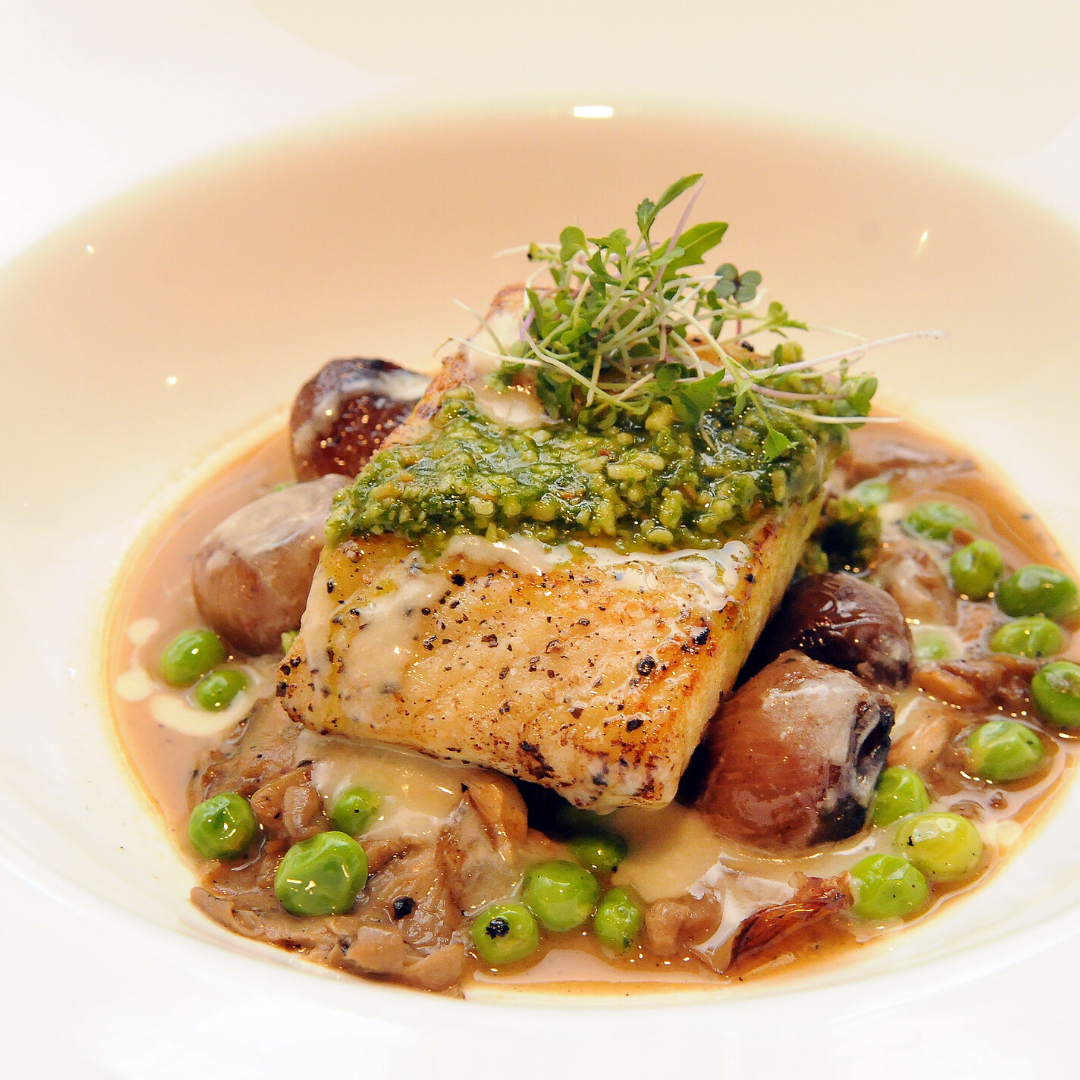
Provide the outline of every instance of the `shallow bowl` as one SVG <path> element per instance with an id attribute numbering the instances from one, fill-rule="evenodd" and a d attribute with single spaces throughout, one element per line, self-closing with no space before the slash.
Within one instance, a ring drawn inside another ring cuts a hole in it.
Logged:
<path id="1" fill-rule="evenodd" d="M 539 1033 L 557 1031 L 566 1049 L 644 1068 L 665 1067 L 675 1038 L 686 1068 L 721 1061 L 736 1075 L 748 1039 L 772 1039 L 773 1051 L 829 1018 L 897 1003 L 950 980 L 961 983 L 1075 934 L 1080 893 L 1080 792 L 1070 792 L 1036 837 L 992 881 L 923 926 L 800 980 L 764 980 L 715 993 L 618 999 L 567 994 L 461 1003 L 350 980 L 220 932 L 187 904 L 192 876 L 125 763 L 111 727 L 100 682 L 101 632 L 112 586 L 132 545 L 183 497 L 251 441 L 282 426 L 282 408 L 317 366 L 334 356 L 381 356 L 424 369 L 448 334 L 469 332 L 472 321 L 450 298 L 481 310 L 500 284 L 525 276 L 524 260 L 493 254 L 533 239 L 550 239 L 572 220 L 593 234 L 626 222 L 636 202 L 684 172 L 704 171 L 708 182 L 696 212 L 731 222 L 723 258 L 762 271 L 771 296 L 816 324 L 880 337 L 915 329 L 946 329 L 944 341 L 906 343 L 868 358 L 891 406 L 970 448 L 1024 495 L 1075 563 L 1080 551 L 1080 498 L 1072 463 L 1080 458 L 1071 306 L 1080 290 L 1080 241 L 1051 214 L 956 169 L 777 126 L 615 116 L 601 124 L 530 113 L 378 127 L 348 116 L 212 158 L 141 186 L 64 227 L 0 271 L 0 338 L 8 355 L 0 446 L 6 469 L 0 552 L 4 622 L 12 634 L 0 731 L 0 850 L 9 865 L 63 902 L 133 933 L 161 956 L 332 1014 L 350 1036 L 327 1060 L 347 1062 L 361 1039 L 365 1061 L 408 1075 L 453 1064 L 475 1076 L 540 1071 L 521 1049 Z M 1059 317 L 1028 319 L 1019 331 L 1002 281 L 1038 283 L 1040 309 Z M 643 1010 L 649 1045 L 604 1042 L 603 1031 L 627 1027 L 627 1009 Z M 780 1039 L 771 1028 L 778 1012 L 790 1018 Z M 627 165 L 625 147 L 647 148 Z"/>

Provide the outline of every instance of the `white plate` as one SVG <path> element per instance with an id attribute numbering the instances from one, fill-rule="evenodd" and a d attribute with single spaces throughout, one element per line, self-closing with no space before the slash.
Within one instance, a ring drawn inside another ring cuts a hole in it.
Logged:
<path id="1" fill-rule="evenodd" d="M 1080 500 L 1071 464 L 1080 457 L 1070 311 L 1080 284 L 1080 246 L 1057 219 L 961 172 L 767 126 L 679 122 L 618 113 L 608 121 L 574 120 L 561 99 L 552 116 L 534 108 L 517 116 L 373 128 L 367 111 L 172 173 L 67 226 L 0 271 L 0 332 L 6 360 L 0 452 L 6 464 L 0 540 L 9 686 L 0 713 L 0 842 L 7 865 L 67 908 L 9 881 L 0 913 L 27 927 L 18 956 L 44 959 L 25 996 L 9 994 L 9 1037 L 29 1063 L 74 1063 L 82 1075 L 187 1076 L 209 1061 L 231 1076 L 273 1076 L 359 1063 L 376 1075 L 531 1075 L 563 1067 L 708 1068 L 722 1075 L 777 1075 L 819 1046 L 805 1074 L 852 1075 L 909 1039 L 920 1019 L 933 1053 L 918 1064 L 924 1076 L 1033 1055 L 1041 1076 L 1057 1075 L 1059 995 L 1046 988 L 1068 970 L 1080 891 L 1080 793 L 1073 794 L 1034 843 L 984 890 L 864 961 L 825 972 L 810 985 L 760 984 L 710 1002 L 625 1009 L 467 1006 L 340 979 L 218 932 L 186 904 L 190 877 L 119 760 L 96 685 L 96 637 L 111 578 L 140 528 L 192 482 L 208 455 L 268 416 L 329 356 L 369 354 L 422 365 L 448 333 L 470 328 L 450 296 L 478 307 L 522 266 L 489 255 L 577 220 L 589 231 L 623 223 L 637 199 L 682 172 L 704 168 L 710 184 L 697 209 L 732 222 L 724 257 L 761 270 L 773 293 L 797 313 L 873 335 L 935 325 L 951 331 L 947 342 L 906 346 L 873 359 L 892 401 L 978 450 L 1017 483 L 1073 556 L 1080 552 Z M 65 1040 L 50 1039 L 46 1000 L 70 1017 Z M 1068 951 L 1022 963 L 1049 944 Z M 1044 1038 L 1033 1050 L 1022 1030 L 1037 1027 Z"/>

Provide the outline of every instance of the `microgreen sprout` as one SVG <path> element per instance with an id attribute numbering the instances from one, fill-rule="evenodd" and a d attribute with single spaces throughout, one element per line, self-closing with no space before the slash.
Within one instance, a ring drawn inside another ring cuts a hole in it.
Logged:
<path id="1" fill-rule="evenodd" d="M 485 323 L 501 363 L 488 382 L 499 390 L 529 379 L 550 417 L 603 431 L 623 417 L 644 417 L 656 402 L 667 402 L 682 423 L 697 426 L 706 412 L 722 401 L 732 401 L 736 416 L 752 408 L 765 424 L 765 456 L 772 461 L 792 444 L 774 425 L 774 409 L 814 423 L 865 424 L 878 381 L 870 375 L 852 376 L 849 367 L 871 348 L 913 336 L 938 336 L 935 331 L 861 343 L 820 359 L 804 359 L 802 347 L 786 331 L 809 329 L 775 299 L 760 310 L 761 273 L 724 262 L 711 274 L 689 274 L 723 238 L 728 225 L 717 220 L 686 226 L 700 188 L 701 174 L 691 174 L 673 182 L 655 203 L 645 198 L 636 209 L 637 239 L 621 228 L 601 237 L 588 237 L 577 225 L 564 228 L 557 244 L 530 244 L 527 257 L 539 266 L 525 285 L 526 312 L 516 341 L 503 343 Z M 659 212 L 689 191 L 692 196 L 673 235 L 662 241 L 653 240 L 652 230 Z M 748 339 L 765 335 L 781 339 L 771 351 L 755 349 Z M 735 335 L 723 336 L 730 323 Z"/>

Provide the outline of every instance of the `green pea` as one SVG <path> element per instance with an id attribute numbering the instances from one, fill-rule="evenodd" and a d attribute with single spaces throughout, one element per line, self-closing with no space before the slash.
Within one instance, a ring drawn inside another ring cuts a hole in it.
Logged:
<path id="1" fill-rule="evenodd" d="M 275 875 L 275 894 L 284 909 L 295 916 L 321 916 L 346 913 L 352 908 L 360 891 L 366 885 L 368 870 L 366 854 L 355 839 L 340 831 L 328 831 L 299 842 L 286 852 Z"/>
<path id="2" fill-rule="evenodd" d="M 1004 561 L 1000 551 L 991 541 L 979 539 L 960 548 L 951 555 L 949 566 L 951 580 L 956 591 L 971 600 L 983 600 L 993 591 L 996 583 L 1004 571 Z"/>
<path id="3" fill-rule="evenodd" d="M 949 659 L 955 654 L 953 644 L 948 635 L 940 631 L 927 628 L 916 628 L 913 633 L 913 653 L 916 664 L 922 664 Z"/>
<path id="4" fill-rule="evenodd" d="M 625 888 L 615 887 L 605 893 L 599 902 L 594 917 L 594 932 L 602 943 L 617 952 L 624 952 L 632 945 L 640 930 L 643 918 L 643 907 L 632 893 Z"/>
<path id="5" fill-rule="evenodd" d="M 188 836 L 195 851 L 204 858 L 223 859 L 239 857 L 248 850 L 258 830 L 257 823 L 248 801 L 239 794 L 232 792 L 222 792 L 196 805 L 191 813 L 188 824 Z"/>
<path id="6" fill-rule="evenodd" d="M 218 711 L 229 707 L 237 695 L 247 687 L 247 679 L 243 672 L 234 669 L 218 668 L 203 676 L 194 688 L 194 696 L 197 704 L 202 708 L 209 711 Z"/>
<path id="7" fill-rule="evenodd" d="M 1075 614 L 1080 604 L 1077 585 L 1068 575 L 1053 567 L 1033 563 L 1016 571 L 1000 584 L 996 596 L 997 603 L 1001 610 L 1011 616 L 1041 615 L 1055 619 L 1068 618 Z"/>
<path id="8" fill-rule="evenodd" d="M 898 766 L 886 768 L 880 775 L 877 785 L 873 813 L 873 823 L 878 826 L 885 826 L 912 814 L 926 810 L 930 805 L 931 799 L 923 781 L 917 772 L 905 767 Z"/>
<path id="9" fill-rule="evenodd" d="M 1065 635 L 1058 625 L 1043 616 L 1029 616 L 1015 619 L 999 627 L 990 638 L 990 647 L 992 651 L 1033 658 L 1053 655 L 1063 650 L 1065 643 Z"/>
<path id="10" fill-rule="evenodd" d="M 968 761 L 973 776 L 995 783 L 1007 782 L 1024 778 L 1037 771 L 1043 760 L 1045 753 L 1043 742 L 1036 733 L 1022 724 L 1011 720 L 995 720 L 983 724 L 973 730 L 966 740 Z"/>
<path id="11" fill-rule="evenodd" d="M 1080 666 L 1070 661 L 1061 660 L 1048 663 L 1037 672 L 1031 681 L 1031 692 L 1040 716 L 1048 722 L 1063 727 L 1074 727 L 1080 725 Z"/>
<path id="12" fill-rule="evenodd" d="M 299 631 L 295 630 L 281 632 L 280 639 L 281 650 L 283 654 L 287 654 L 291 649 L 295 641 L 299 635 Z"/>
<path id="13" fill-rule="evenodd" d="M 615 834 L 607 833 L 592 833 L 576 837 L 567 844 L 576 859 L 591 870 L 603 873 L 612 873 L 628 855 L 628 846 L 624 838 Z"/>
<path id="14" fill-rule="evenodd" d="M 202 676 L 225 660 L 226 652 L 221 640 L 212 630 L 201 628 L 182 632 L 166 647 L 159 660 L 159 671 L 163 679 L 172 686 L 180 687 L 192 685 Z"/>
<path id="15" fill-rule="evenodd" d="M 360 836 L 368 827 L 379 812 L 381 801 L 377 794 L 362 786 L 352 786 L 343 792 L 334 803 L 330 816 L 332 823 L 337 830 L 354 837 Z"/>
<path id="16" fill-rule="evenodd" d="M 848 497 L 865 506 L 875 506 L 884 504 L 889 500 L 891 493 L 890 485 L 884 481 L 871 479 L 861 482 L 846 493 Z"/>
<path id="17" fill-rule="evenodd" d="M 929 895 L 929 887 L 925 876 L 905 858 L 897 855 L 875 854 L 862 859 L 849 872 L 854 898 L 853 911 L 858 917 L 868 921 L 877 922 L 908 916 L 924 907 Z"/>
<path id="18" fill-rule="evenodd" d="M 950 540 L 954 528 L 974 529 L 974 523 L 968 514 L 960 508 L 947 502 L 926 502 L 917 506 L 908 513 L 904 520 L 904 525 L 908 532 L 921 537 L 934 540 Z"/>
<path id="19" fill-rule="evenodd" d="M 488 964 L 496 965 L 518 961 L 526 958 L 535 952 L 539 946 L 539 929 L 535 918 L 525 905 L 518 903 L 498 903 L 489 906 L 478 915 L 471 926 L 471 936 L 477 955 Z"/>
<path id="20" fill-rule="evenodd" d="M 982 858 L 984 848 L 980 834 L 971 821 L 955 813 L 931 812 L 917 815 L 902 822 L 896 838 L 897 845 L 914 865 L 932 880 L 953 881 L 966 877 L 976 869 Z"/>
<path id="21" fill-rule="evenodd" d="M 525 873 L 522 896 L 525 904 L 547 929 L 558 932 L 571 930 L 582 924 L 594 911 L 599 895 L 599 885 L 595 877 L 581 866 L 566 860 L 556 860 L 532 867 Z"/>

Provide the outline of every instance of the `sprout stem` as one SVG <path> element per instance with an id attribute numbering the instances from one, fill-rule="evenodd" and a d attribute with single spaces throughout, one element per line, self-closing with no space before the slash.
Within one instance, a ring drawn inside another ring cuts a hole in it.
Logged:
<path id="1" fill-rule="evenodd" d="M 871 350 L 910 339 L 943 337 L 941 331 L 916 331 L 870 341 L 842 330 L 827 331 L 856 339 L 850 347 L 823 356 L 782 364 L 740 359 L 741 352 L 718 340 L 726 322 L 734 323 L 739 341 L 752 334 L 808 329 L 775 300 L 762 309 L 767 293 L 757 272 L 740 274 L 726 265 L 711 273 L 672 272 L 670 268 L 703 187 L 702 179 L 688 176 L 667 190 L 689 196 L 674 232 L 662 243 L 648 235 L 658 208 L 646 200 L 638 209 L 639 232 L 635 240 L 622 229 L 600 240 L 583 240 L 579 229 L 564 232 L 559 242 L 508 248 L 499 255 L 525 253 L 539 265 L 526 284 L 534 298 L 518 327 L 523 357 L 512 357 L 486 320 L 476 315 L 504 362 L 544 369 L 552 385 L 562 384 L 559 409 L 569 421 L 598 403 L 634 416 L 645 415 L 655 400 L 681 401 L 686 410 L 706 412 L 722 399 L 719 387 L 735 388 L 740 405 L 751 405 L 770 431 L 765 448 L 771 457 L 783 452 L 789 441 L 772 426 L 764 405 L 812 423 L 850 425 L 871 422 L 894 422 L 893 418 L 820 415 L 804 403 L 865 402 L 873 387 L 848 376 L 849 367 Z M 674 380 L 661 389 L 656 376 L 661 364 L 681 364 Z M 774 381 L 797 372 L 808 372 L 809 383 L 788 390 Z M 687 397 L 690 384 L 712 377 L 710 388 Z M 538 276 L 546 270 L 551 276 L 551 285 L 537 286 Z M 574 254 L 562 260 L 565 236 Z M 661 210 L 673 200 L 667 192 L 658 205 Z M 591 425 L 598 414 L 591 411 L 581 422 Z M 482 355 L 494 355 L 470 342 Z"/>
<path id="2" fill-rule="evenodd" d="M 796 371 L 809 369 L 818 365 L 851 358 L 861 359 L 866 352 L 881 347 L 919 338 L 942 338 L 947 336 L 947 332 L 939 330 L 923 330 L 903 333 L 880 339 L 864 342 L 857 346 L 821 357 L 808 359 L 798 362 L 780 366 L 775 369 L 776 374 L 785 374 Z"/>

